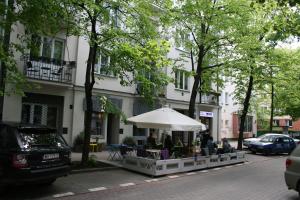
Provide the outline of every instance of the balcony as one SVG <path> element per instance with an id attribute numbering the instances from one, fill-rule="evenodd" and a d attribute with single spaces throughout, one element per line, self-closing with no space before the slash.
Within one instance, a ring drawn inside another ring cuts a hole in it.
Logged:
<path id="1" fill-rule="evenodd" d="M 208 93 L 202 93 L 200 96 L 200 104 L 207 104 L 212 105 L 219 106 L 219 98 L 220 94 L 215 92 L 212 92 Z"/>
<path id="2" fill-rule="evenodd" d="M 24 57 L 24 75 L 29 78 L 39 80 L 51 81 L 54 82 L 71 84 L 72 82 L 72 72 L 75 67 L 76 62 L 74 61 L 64 61 L 46 58 L 44 57 L 32 58 L 34 57 L 26 56 L 28 57 Z"/>

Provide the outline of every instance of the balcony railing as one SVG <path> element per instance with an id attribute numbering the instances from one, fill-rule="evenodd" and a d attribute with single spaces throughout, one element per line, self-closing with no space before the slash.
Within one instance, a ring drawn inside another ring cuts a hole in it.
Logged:
<path id="1" fill-rule="evenodd" d="M 72 82 L 72 71 L 74 67 L 75 69 L 75 61 L 66 61 L 51 59 L 43 57 L 34 58 L 29 56 L 25 56 L 24 59 L 24 73 L 26 77 L 39 80 L 53 81 L 54 82 L 67 83 L 71 84 Z"/>
<path id="2" fill-rule="evenodd" d="M 200 104 L 218 105 L 219 105 L 219 94 L 217 93 L 202 93 L 200 96 Z"/>

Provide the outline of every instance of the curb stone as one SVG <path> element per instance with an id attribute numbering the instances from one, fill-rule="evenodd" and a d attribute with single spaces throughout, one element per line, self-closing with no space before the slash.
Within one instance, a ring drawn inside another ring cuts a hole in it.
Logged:
<path id="1" fill-rule="evenodd" d="M 71 170 L 70 174 L 74 174 L 85 173 L 92 172 L 103 171 L 107 171 L 112 170 L 120 168 L 118 167 L 112 166 L 114 167 L 110 167 L 96 168 L 91 168 L 81 169 Z"/>

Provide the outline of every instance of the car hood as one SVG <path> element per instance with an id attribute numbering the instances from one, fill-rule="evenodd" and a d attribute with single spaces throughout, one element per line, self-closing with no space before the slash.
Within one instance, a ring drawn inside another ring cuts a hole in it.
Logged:
<path id="1" fill-rule="evenodd" d="M 258 138 L 246 138 L 248 139 L 244 139 L 244 141 L 251 142 L 255 142 L 259 140 Z"/>
<path id="2" fill-rule="evenodd" d="M 261 146 L 271 145 L 274 143 L 268 142 L 260 142 L 258 141 L 253 143 L 254 145 Z"/>

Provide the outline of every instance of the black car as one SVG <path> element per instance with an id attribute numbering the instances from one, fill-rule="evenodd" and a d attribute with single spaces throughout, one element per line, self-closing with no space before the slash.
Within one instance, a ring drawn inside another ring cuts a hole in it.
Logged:
<path id="1" fill-rule="evenodd" d="M 29 125 L 13 123 L 2 123 L 0 125 L 0 189 L 7 185 L 11 185 L 31 183 L 36 183 L 51 184 L 59 177 L 66 176 L 70 171 L 70 149 L 69 147 L 61 135 L 57 133 L 55 129 L 40 125 Z"/>

